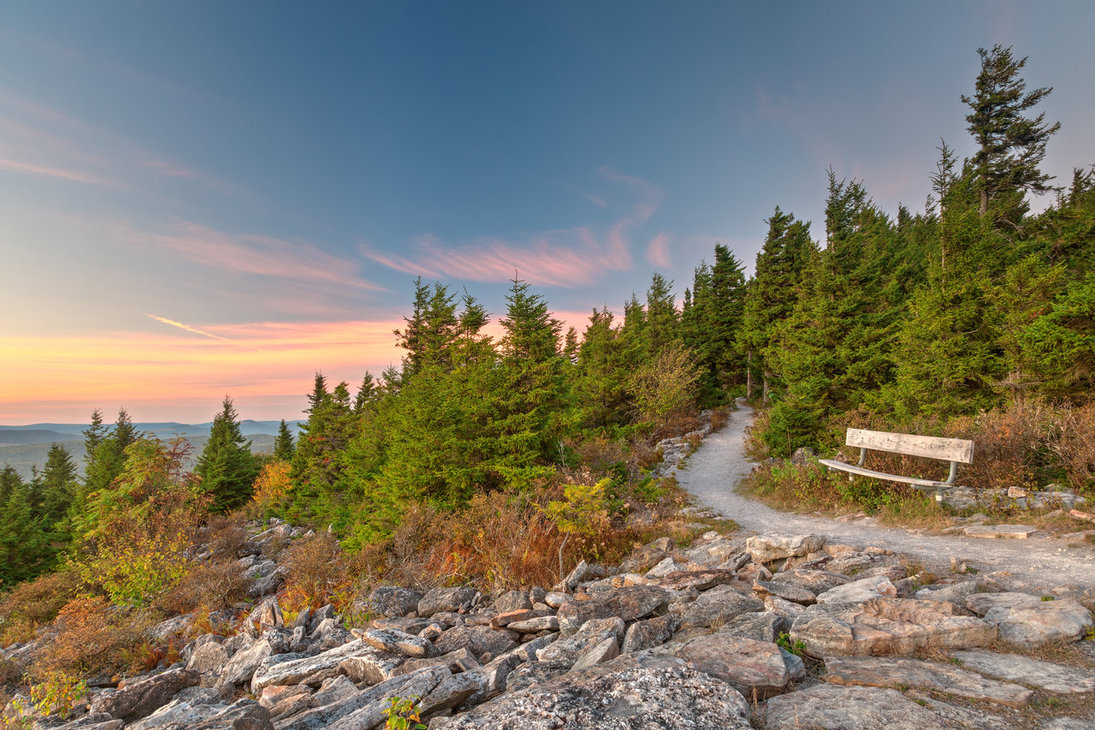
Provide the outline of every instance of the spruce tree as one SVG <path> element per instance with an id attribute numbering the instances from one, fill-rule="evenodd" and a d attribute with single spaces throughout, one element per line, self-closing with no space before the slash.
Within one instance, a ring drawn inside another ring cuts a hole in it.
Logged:
<path id="1" fill-rule="evenodd" d="M 30 496 L 28 487 L 9 466 L 0 473 L 0 495 L 6 494 L 6 498 L 0 507 L 0 586 L 8 588 L 18 582 L 32 578 L 41 572 L 46 566 L 49 554 L 46 536 L 39 521 L 32 512 Z"/>
<path id="2" fill-rule="evenodd" d="M 679 317 L 672 291 L 673 283 L 659 273 L 654 273 L 647 294 L 647 301 L 645 313 L 645 348 L 649 362 L 672 344 L 679 344 L 681 334 L 679 330 Z"/>
<path id="3" fill-rule="evenodd" d="M 1043 87 L 1027 92 L 1025 82 L 1019 75 L 1028 58 L 1015 59 L 1011 48 L 996 44 L 991 50 L 977 49 L 981 60 L 981 69 L 976 79 L 974 96 L 970 97 L 964 95 L 960 98 L 972 111 L 967 115 L 968 129 L 980 147 L 971 160 L 977 172 L 979 196 L 979 213 L 983 218 L 988 211 L 990 202 L 1018 193 L 1029 191 L 1040 193 L 1054 189 L 1048 183 L 1053 178 L 1038 168 L 1044 157 L 1048 138 L 1059 130 L 1060 123 L 1046 124 L 1044 112 L 1032 117 L 1023 115 L 1052 92 L 1052 87 Z"/>
<path id="4" fill-rule="evenodd" d="M 294 439 L 284 419 L 282 419 L 279 425 L 278 432 L 275 437 L 273 453 L 274 457 L 279 460 L 288 462 L 292 461 L 293 455 L 295 450 Z"/>
<path id="5" fill-rule="evenodd" d="M 67 449 L 61 444 L 53 443 L 49 450 L 41 479 L 42 504 L 40 516 L 45 529 L 51 531 L 59 541 L 68 539 L 68 530 L 65 520 L 68 510 L 76 496 L 78 485 L 76 468 Z"/>
<path id="6" fill-rule="evenodd" d="M 250 450 L 251 442 L 246 440 L 241 432 L 236 412 L 230 398 L 226 396 L 220 413 L 216 415 L 212 423 L 208 440 L 196 463 L 195 472 L 201 479 L 201 489 L 213 498 L 211 509 L 220 512 L 226 512 L 241 506 L 250 498 L 254 481 L 258 474 L 258 466 Z"/>

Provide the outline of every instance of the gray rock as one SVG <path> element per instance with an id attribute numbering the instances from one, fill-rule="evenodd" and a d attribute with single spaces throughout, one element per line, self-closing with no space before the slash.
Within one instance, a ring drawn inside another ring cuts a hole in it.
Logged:
<path id="1" fill-rule="evenodd" d="M 1095 691 L 1095 673 L 1081 668 L 1066 666 L 1013 654 L 1003 654 L 981 650 L 963 650 L 952 652 L 951 656 L 958 660 L 962 666 L 993 677 L 1034 686 L 1052 692 L 1064 694 Z"/>
<path id="2" fill-rule="evenodd" d="M 446 667 L 430 667 L 413 674 L 396 677 L 364 690 L 342 701 L 313 709 L 278 723 L 278 730 L 319 730 L 323 728 L 337 728 L 341 730 L 354 730 L 358 728 L 372 728 L 385 722 L 383 711 L 388 705 L 387 698 L 394 696 L 406 697 L 415 695 L 426 696 L 444 679 L 450 675 Z"/>
<path id="3" fill-rule="evenodd" d="M 92 703 L 91 712 L 108 712 L 112 717 L 129 722 L 147 716 L 170 701 L 182 689 L 197 685 L 200 680 L 200 675 L 197 671 L 181 668 L 175 668 L 123 686 L 116 690 L 101 692 Z"/>
<path id="4" fill-rule="evenodd" d="M 528 591 L 510 590 L 498 596 L 495 600 L 493 604 L 494 609 L 501 613 L 506 613 L 523 609 L 531 609 L 533 604 Z"/>
<path id="5" fill-rule="evenodd" d="M 257 640 L 250 646 L 235 652 L 224 668 L 220 675 L 221 682 L 229 684 L 243 684 L 250 681 L 258 666 L 271 656 L 270 646 L 266 640 Z"/>
<path id="6" fill-rule="evenodd" d="M 680 616 L 670 614 L 665 616 L 635 622 L 628 628 L 624 637 L 621 653 L 627 654 L 658 646 L 667 642 L 680 627 Z"/>
<path id="7" fill-rule="evenodd" d="M 400 618 L 395 617 L 386 619 L 376 619 L 370 622 L 370 627 L 382 630 L 392 629 L 415 635 L 419 635 L 424 629 L 431 625 L 431 619 L 412 617 L 406 617 Z"/>
<path id="8" fill-rule="evenodd" d="M 558 631 L 559 627 L 559 621 L 556 615 L 547 615 L 514 622 L 508 625 L 507 628 L 518 633 L 538 633 L 546 631 Z"/>
<path id="9" fill-rule="evenodd" d="M 619 566 L 620 572 L 634 572 L 641 573 L 648 570 L 666 557 L 673 546 L 672 539 L 664 537 L 634 550 Z"/>
<path id="10" fill-rule="evenodd" d="M 603 566 L 588 563 L 583 559 L 567 576 L 564 580 L 555 586 L 553 590 L 567 592 L 572 592 L 583 582 L 603 578 L 608 574 L 608 570 Z"/>
<path id="11" fill-rule="evenodd" d="M 694 602 L 685 605 L 680 612 L 681 628 L 698 627 L 707 627 L 726 622 L 743 613 L 763 611 L 764 603 L 754 596 L 745 594 L 733 587 L 723 585 L 702 593 Z"/>
<path id="12" fill-rule="evenodd" d="M 772 578 L 773 582 L 783 582 L 792 583 L 807 589 L 816 595 L 840 585 L 850 582 L 849 578 L 839 573 L 822 570 L 800 567 L 792 570 L 778 573 Z"/>
<path id="13" fill-rule="evenodd" d="M 861 603 L 872 599 L 883 598 L 896 598 L 897 590 L 888 577 L 876 577 L 865 578 L 832 588 L 817 595 L 816 600 L 817 604 L 840 603 Z"/>
<path id="14" fill-rule="evenodd" d="M 342 659 L 338 666 L 343 673 L 356 683 L 368 685 L 375 685 L 400 674 L 406 673 L 403 668 L 407 661 L 403 656 L 381 651 L 370 646 L 370 651 L 364 651 L 355 655 Z"/>
<path id="15" fill-rule="evenodd" d="M 480 684 L 475 677 L 463 674 L 457 674 L 444 679 L 426 696 L 421 699 L 420 706 L 423 716 L 454 708 L 463 703 L 476 692 L 480 689 Z"/>
<path id="16" fill-rule="evenodd" d="M 518 665 L 507 678 L 507 692 L 518 692 L 533 686 L 543 684 L 571 670 L 571 665 L 567 663 L 535 662 Z"/>
<path id="17" fill-rule="evenodd" d="M 411 673 L 421 669 L 436 666 L 446 666 L 453 675 L 479 668 L 481 665 L 477 658 L 467 649 L 461 649 L 444 655 L 427 659 L 413 659 L 407 660 L 390 674 L 393 676 L 398 676 Z"/>
<path id="18" fill-rule="evenodd" d="M 973 594 L 967 600 L 967 606 L 989 623 L 999 627 L 1000 638 L 1019 647 L 1033 648 L 1057 641 L 1074 641 L 1082 637 L 1095 623 L 1090 611 L 1074 599 L 1043 600 L 1038 596 L 1021 593 L 997 593 L 993 594 Z"/>
<path id="19" fill-rule="evenodd" d="M 948 585 L 937 586 L 933 585 L 928 587 L 922 588 L 916 592 L 915 597 L 921 600 L 946 601 L 964 606 L 968 597 L 978 591 L 981 585 L 979 581 L 964 581 Z"/>
<path id="20" fill-rule="evenodd" d="M 207 641 L 195 649 L 186 665 L 188 669 L 196 671 L 204 677 L 218 675 L 223 670 L 228 660 L 227 652 L 221 644 L 213 641 Z"/>
<path id="21" fill-rule="evenodd" d="M 983 704 L 964 706 L 952 704 L 936 699 L 931 693 L 910 689 L 905 692 L 905 696 L 936 714 L 947 727 L 958 727 L 964 730 L 1015 730 L 1015 724 L 1012 719 L 1013 714 L 1007 718 L 987 712 Z"/>
<path id="22" fill-rule="evenodd" d="M 334 677 L 341 673 L 340 666 L 343 660 L 354 656 L 368 654 L 377 651 L 359 640 L 355 640 L 336 648 L 331 649 L 314 656 L 303 656 L 290 654 L 266 658 L 256 670 L 251 681 L 251 694 L 259 694 L 263 688 L 272 685 L 307 684 L 316 688 L 326 679 Z"/>
<path id="23" fill-rule="evenodd" d="M 506 690 L 508 678 L 511 673 L 522 661 L 516 654 L 511 652 L 498 657 L 482 667 L 468 671 L 465 675 L 475 680 L 479 688 L 465 701 L 470 705 L 478 704 L 493 696 Z"/>
<path id="24" fill-rule="evenodd" d="M 784 692 L 791 680 L 790 672 L 778 646 L 773 643 L 753 640 L 725 634 L 717 633 L 710 635 L 697 637 L 681 642 L 673 642 L 652 650 L 651 654 L 676 656 L 687 661 L 696 668 L 728 683 L 748 698 L 764 699 Z"/>
<path id="25" fill-rule="evenodd" d="M 492 629 L 486 626 L 456 626 L 442 633 L 436 642 L 436 650 L 445 654 L 462 649 L 467 649 L 473 654 L 481 659 L 486 654 L 493 656 L 498 656 L 514 648 L 518 645 L 519 634 L 503 629 Z"/>
<path id="26" fill-rule="evenodd" d="M 559 633 L 549 633 L 531 640 L 524 643 L 513 651 L 522 661 L 535 661 L 536 653 L 541 649 L 556 641 L 559 637 Z"/>
<path id="27" fill-rule="evenodd" d="M 1032 691 L 1018 685 L 986 679 L 975 673 L 950 665 L 916 659 L 893 657 L 830 657 L 825 660 L 827 681 L 837 684 L 882 687 L 909 687 L 936 691 L 977 700 L 987 700 L 1021 708 L 1029 701 Z"/>
<path id="28" fill-rule="evenodd" d="M 543 662 L 573 665 L 580 656 L 608 638 L 618 642 L 622 639 L 625 631 L 624 621 L 618 617 L 603 618 L 587 621 L 578 632 L 572 636 L 558 639 L 536 653 L 537 660 Z"/>
<path id="29" fill-rule="evenodd" d="M 752 590 L 763 595 L 773 595 L 782 599 L 804 605 L 809 605 L 817 602 L 817 596 L 810 590 L 800 585 L 787 581 L 754 581 Z"/>
<path id="30" fill-rule="evenodd" d="M 751 728 L 748 705 L 740 694 L 721 681 L 687 666 L 682 660 L 667 657 L 649 659 L 642 663 L 632 657 L 622 657 L 607 664 L 579 672 L 572 672 L 545 683 L 507 694 L 443 724 L 449 730 L 468 730 L 486 728 L 498 730 L 544 730 L 560 728 L 597 728 L 601 730 L 631 730 L 639 728 L 658 728 L 664 730 L 694 730 L 713 728 L 744 730 Z"/>
<path id="31" fill-rule="evenodd" d="M 667 606 L 671 595 L 665 590 L 651 586 L 632 586 L 616 589 L 599 598 L 586 601 L 577 601 L 563 605 L 557 612 L 560 630 L 563 636 L 574 635 L 588 620 L 614 617 L 618 617 L 626 622 L 647 617 Z"/>
<path id="32" fill-rule="evenodd" d="M 317 691 L 311 697 L 311 703 L 315 706 L 323 706 L 344 700 L 356 694 L 359 690 L 351 679 L 344 675 L 340 675 L 324 681 Z"/>
<path id="33" fill-rule="evenodd" d="M 284 626 L 284 622 L 283 615 L 277 600 L 276 596 L 271 596 L 261 601 L 248 615 L 247 620 L 250 624 L 255 625 L 260 633 L 272 628 L 280 628 Z"/>
<path id="34" fill-rule="evenodd" d="M 195 704 L 183 702 L 177 703 L 173 702 L 144 719 L 127 727 L 137 730 L 217 730 L 223 728 L 237 728 L 241 730 L 272 730 L 269 711 L 252 700 L 242 699 L 228 706 Z"/>
<path id="35" fill-rule="evenodd" d="M 732 583 L 738 578 L 734 570 L 710 569 L 703 570 L 689 570 L 672 572 L 659 579 L 657 583 L 660 587 L 673 591 L 685 591 L 691 589 L 699 591 L 705 591 L 715 586 Z"/>
<path id="36" fill-rule="evenodd" d="M 424 597 L 421 592 L 397 586 L 381 586 L 372 591 L 364 603 L 365 609 L 375 617 L 383 618 L 392 617 L 401 617 L 417 610 L 419 601 Z"/>
<path id="37" fill-rule="evenodd" d="M 576 671 L 589 668 L 608 661 L 617 657 L 620 653 L 619 641 L 614 637 L 609 637 L 594 645 L 581 655 L 573 665 L 572 670 Z"/>
<path id="38" fill-rule="evenodd" d="M 252 598 L 257 598 L 276 594 L 285 582 L 286 574 L 283 569 L 278 568 L 268 575 L 255 579 L 248 590 L 248 596 Z"/>
<path id="39" fill-rule="evenodd" d="M 774 697 L 768 701 L 764 713 L 764 727 L 768 730 L 800 730 L 804 728 L 827 728 L 835 730 L 918 730 L 961 727 L 944 720 L 930 710 L 905 697 L 897 690 L 862 687 L 845 687 L 828 684 L 822 684 L 802 690 Z"/>
<path id="40" fill-rule="evenodd" d="M 473 605 L 479 597 L 478 591 L 470 587 L 451 587 L 449 588 L 434 588 L 427 592 L 418 603 L 417 609 L 420 616 L 425 617 L 430 617 L 442 612 L 460 613 L 467 612 Z"/>
<path id="41" fill-rule="evenodd" d="M 781 648 L 780 651 L 792 682 L 798 682 L 803 681 L 806 677 L 806 671 L 805 664 L 802 658 L 792 653 Z"/>
<path id="42" fill-rule="evenodd" d="M 563 592 L 553 591 L 545 594 L 543 602 L 550 607 L 556 609 L 560 608 L 564 604 L 572 602 L 575 599 L 571 595 Z"/>
<path id="43" fill-rule="evenodd" d="M 892 598 L 872 600 L 857 604 L 835 603 L 810 605 L 795 619 L 790 632 L 792 641 L 803 641 L 808 654 L 815 657 L 834 656 L 905 655 L 926 649 L 968 648 L 990 645 L 996 637 L 996 627 L 978 618 L 956 614 L 958 609 L 951 603 Z"/>
<path id="44" fill-rule="evenodd" d="M 826 542 L 822 536 L 812 535 L 784 536 L 780 535 L 757 535 L 747 539 L 745 549 L 751 556 L 754 563 L 764 563 L 795 556 L 803 556 L 809 553 L 818 551 Z"/>
<path id="45" fill-rule="evenodd" d="M 717 633 L 722 633 L 755 640 L 769 642 L 775 642 L 781 633 L 789 631 L 791 621 L 786 617 L 771 611 L 761 611 L 742 614 L 733 618 L 717 629 Z"/>
<path id="46" fill-rule="evenodd" d="M 442 652 L 430 641 L 408 633 L 392 629 L 387 630 L 373 629 L 352 629 L 351 634 L 365 643 L 381 651 L 412 658 L 428 658 L 437 656 Z"/>

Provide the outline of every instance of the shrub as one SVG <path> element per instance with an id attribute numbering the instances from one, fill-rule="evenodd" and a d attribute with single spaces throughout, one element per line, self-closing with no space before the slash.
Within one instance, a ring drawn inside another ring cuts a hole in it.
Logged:
<path id="1" fill-rule="evenodd" d="M 63 719 L 67 719 L 80 700 L 87 696 L 88 690 L 86 683 L 77 677 L 65 672 L 52 670 L 46 672 L 43 678 L 31 687 L 30 695 L 32 704 L 42 714 L 48 716 L 56 714 Z"/>
<path id="2" fill-rule="evenodd" d="M 320 606 L 331 602 L 338 593 L 346 589 L 351 579 L 350 566 L 337 539 L 331 534 L 324 532 L 298 540 L 288 547 L 283 556 L 283 563 L 286 568 L 286 602 L 289 607 Z"/>
<path id="3" fill-rule="evenodd" d="M 135 532 L 120 532 L 108 538 L 102 538 L 92 553 L 84 556 L 76 564 L 84 581 L 89 584 L 100 586 L 115 603 L 134 606 L 146 606 L 161 593 L 177 584 L 186 573 L 188 568 L 185 552 L 192 544 L 189 535 L 181 531 L 148 535 Z"/>
<path id="4" fill-rule="evenodd" d="M 53 671 L 75 676 L 84 676 L 116 671 L 125 667 L 130 661 L 129 652 L 146 639 L 150 622 L 147 616 L 140 612 L 127 610 L 112 606 L 102 597 L 76 599 L 63 606 L 54 623 L 52 639 L 36 657 L 30 668 L 29 675 L 33 680 L 44 681 Z"/>
<path id="5" fill-rule="evenodd" d="M 248 541 L 249 536 L 244 516 L 241 512 L 225 516 L 221 515 L 211 516 L 206 525 L 203 536 L 211 551 L 213 560 L 234 560 L 239 558 Z"/>
<path id="6" fill-rule="evenodd" d="M 1064 409 L 1059 418 L 1049 438 L 1049 446 L 1066 475 L 1071 487 L 1090 496 L 1095 496 L 1095 402 L 1080 407 Z"/>
<path id="7" fill-rule="evenodd" d="M 291 466 L 288 461 L 274 460 L 264 465 L 254 484 L 254 492 L 251 500 L 255 510 L 260 514 L 268 514 L 274 511 L 285 507 L 288 503 L 292 484 L 290 476 Z"/>
<path id="8" fill-rule="evenodd" d="M 186 613 L 202 608 L 212 611 L 227 609 L 246 598 L 248 583 L 238 563 L 234 560 L 229 559 L 207 564 L 199 564 L 186 573 L 176 585 L 157 599 L 156 606 L 167 613 Z"/>
<path id="9" fill-rule="evenodd" d="M 37 627 L 53 620 L 64 605 L 75 597 L 80 586 L 80 580 L 78 572 L 68 566 L 55 573 L 43 575 L 31 581 L 21 583 L 0 602 L 0 643 L 6 644 L 32 638 Z"/>

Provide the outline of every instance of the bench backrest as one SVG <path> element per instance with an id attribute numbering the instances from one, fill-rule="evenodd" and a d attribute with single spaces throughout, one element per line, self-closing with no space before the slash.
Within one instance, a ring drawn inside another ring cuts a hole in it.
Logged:
<path id="1" fill-rule="evenodd" d="M 970 464 L 973 458 L 974 442 L 968 440 L 883 432 L 849 428 L 847 431 L 846 442 L 848 446 L 908 455 L 933 458 L 941 460 Z"/>

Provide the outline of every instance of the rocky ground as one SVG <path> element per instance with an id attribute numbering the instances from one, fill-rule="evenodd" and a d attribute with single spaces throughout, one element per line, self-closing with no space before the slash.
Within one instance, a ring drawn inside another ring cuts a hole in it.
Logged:
<path id="1" fill-rule="evenodd" d="M 559 585 L 487 596 L 470 587 L 440 587 L 425 593 L 395 586 L 378 587 L 351 612 L 373 618 L 352 628 L 328 606 L 286 621 L 274 591 L 262 597 L 229 637 L 206 633 L 186 643 L 180 662 L 116 684 L 107 677 L 96 683 L 82 716 L 66 723 L 38 717 L 34 726 L 76 728 L 276 728 L 280 730 L 382 728 L 390 697 L 417 697 L 429 728 L 920 728 L 1095 728 L 1094 590 L 1047 595 L 1012 591 L 998 580 L 958 574 L 924 586 L 903 558 L 886 549 L 832 543 L 817 535 L 727 535 L 712 532 L 680 549 L 666 537 L 641 547 L 619 566 L 580 565 Z M 178 617 L 156 628 L 163 635 L 188 633 L 189 617 Z M 276 566 L 253 574 L 255 584 L 277 591 Z M 25 663 L 38 647 L 32 644 L 7 648 L 8 658 Z M 284 539 L 288 525 L 259 534 L 257 541 Z"/>

